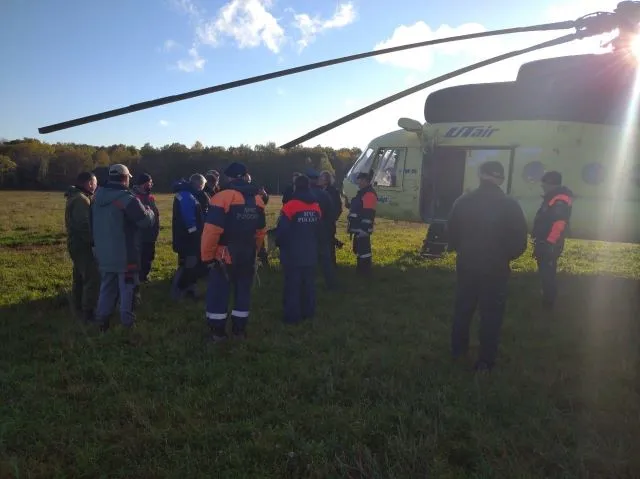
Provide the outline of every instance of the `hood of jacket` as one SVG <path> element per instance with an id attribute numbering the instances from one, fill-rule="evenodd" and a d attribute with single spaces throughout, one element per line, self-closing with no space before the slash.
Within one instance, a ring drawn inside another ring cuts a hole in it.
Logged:
<path id="1" fill-rule="evenodd" d="M 292 199 L 295 199 L 303 202 L 307 204 L 311 204 L 317 202 L 317 198 L 315 197 L 311 191 L 295 191 L 292 195 Z"/>
<path id="2" fill-rule="evenodd" d="M 65 199 L 66 198 L 70 198 L 79 194 L 83 194 L 90 198 L 94 195 L 93 194 L 85 190 L 84 189 L 74 185 L 73 185 L 68 188 L 64 194 Z"/>
<path id="3" fill-rule="evenodd" d="M 574 194 L 570 189 L 563 185 L 562 185 L 558 187 L 557 187 L 542 195 L 542 196 L 546 202 L 547 201 L 551 200 L 554 196 L 559 195 L 566 195 L 573 199 L 574 195 Z"/>
<path id="4" fill-rule="evenodd" d="M 108 206 L 116 200 L 126 198 L 132 196 L 132 194 L 130 190 L 122 184 L 109 182 L 96 190 L 95 199 L 95 204 L 100 207 Z"/>
<path id="5" fill-rule="evenodd" d="M 239 179 L 235 179 L 230 181 L 225 185 L 225 189 L 232 189 L 237 191 L 246 196 L 254 196 L 258 194 L 258 187 L 252 184 L 248 183 L 243 180 Z"/>
<path id="6" fill-rule="evenodd" d="M 194 195 L 197 193 L 189 181 L 184 179 L 181 179 L 173 183 L 172 188 L 174 193 L 175 193 L 186 191 L 191 193 Z"/>

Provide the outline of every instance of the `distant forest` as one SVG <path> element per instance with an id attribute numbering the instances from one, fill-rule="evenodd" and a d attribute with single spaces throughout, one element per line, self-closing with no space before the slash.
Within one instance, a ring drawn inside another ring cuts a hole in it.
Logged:
<path id="1" fill-rule="evenodd" d="M 362 152 L 359 148 L 333 150 L 329 147 L 316 146 L 312 148 L 296 147 L 287 151 L 278 149 L 275 143 L 254 146 L 244 145 L 226 148 L 218 146 L 206 147 L 199 142 L 189 147 L 179 143 L 175 143 L 156 148 L 147 143 L 141 148 L 119 144 L 105 147 L 71 143 L 48 144 L 35 139 L 0 141 L 0 189 L 42 190 L 62 190 L 74 183 L 76 176 L 83 171 L 95 171 L 99 180 L 103 179 L 110 164 L 121 163 L 128 166 L 134 176 L 145 171 L 152 176 L 156 192 L 170 192 L 172 182 L 195 173 L 205 174 L 207 170 L 214 169 L 221 171 L 231 162 L 240 161 L 247 165 L 255 184 L 264 186 L 270 193 L 279 194 L 291 180 L 292 173 L 310 167 L 320 170 L 331 170 L 336 176 L 336 181 L 340 183 L 344 175 Z"/>

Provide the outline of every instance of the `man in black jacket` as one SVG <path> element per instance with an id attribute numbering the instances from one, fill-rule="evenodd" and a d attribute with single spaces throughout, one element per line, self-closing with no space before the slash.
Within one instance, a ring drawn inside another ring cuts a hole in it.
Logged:
<path id="1" fill-rule="evenodd" d="M 282 205 L 284 205 L 291 199 L 294 192 L 294 185 L 297 177 L 302 175 L 298 172 L 294 172 L 292 176 L 292 183 L 288 186 L 287 186 L 283 192 L 282 199 Z"/>
<path id="2" fill-rule="evenodd" d="M 326 288 L 329 290 L 336 290 L 337 286 L 335 274 L 335 267 L 331 260 L 331 246 L 333 242 L 332 227 L 334 224 L 332 218 L 334 214 L 334 206 L 331 198 L 327 192 L 319 185 L 318 180 L 321 174 L 314 169 L 310 168 L 305 171 L 310 183 L 310 193 L 316 198 L 321 210 L 321 229 L 318 246 L 319 260 L 323 274 Z"/>
<path id="3" fill-rule="evenodd" d="M 328 171 L 326 170 L 321 172 L 320 177 L 320 185 L 329 195 L 332 201 L 333 207 L 331 222 L 331 235 L 330 252 L 332 262 L 335 267 L 337 265 L 336 256 L 336 247 L 339 243 L 336 237 L 337 228 L 336 224 L 342 213 L 342 199 L 339 191 L 334 185 L 334 176 Z"/>
<path id="4" fill-rule="evenodd" d="M 556 276 L 558 260 L 564 249 L 564 243 L 568 228 L 572 210 L 573 192 L 562 184 L 562 175 L 556 171 L 549 171 L 541 178 L 541 186 L 544 192 L 542 203 L 535 216 L 532 234 L 534 245 L 533 255 L 537 262 L 539 276 L 541 281 L 543 306 L 547 309 L 552 309 L 555 303 L 557 293 Z"/>
<path id="5" fill-rule="evenodd" d="M 500 187 L 504 180 L 504 169 L 501 163 L 489 160 L 479 167 L 480 184 L 478 188 L 458 198 L 453 204 L 447 225 L 449 251 L 457 251 L 455 305 L 451 341 L 453 358 L 466 356 L 468 350 L 470 323 L 477 305 L 480 311 L 480 353 L 475 365 L 475 370 L 490 370 L 494 365 L 498 349 L 500 332 L 506 303 L 508 279 L 510 275 L 510 262 L 521 256 L 527 248 L 527 226 L 525 216 L 516 200 L 506 195 Z"/>

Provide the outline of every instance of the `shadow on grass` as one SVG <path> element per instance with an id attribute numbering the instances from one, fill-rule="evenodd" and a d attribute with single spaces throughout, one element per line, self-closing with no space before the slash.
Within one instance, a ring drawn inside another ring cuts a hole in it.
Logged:
<path id="1" fill-rule="evenodd" d="M 2 431 L 3 477 L 13 477 L 12 463 L 23 475 L 119 476 L 170 476 L 205 477 L 213 469 L 223 477 L 472 477 L 618 477 L 634 477 L 640 464 L 634 449 L 639 424 L 638 283 L 621 277 L 560 275 L 559 307 L 551 314 L 539 308 L 537 278 L 533 274 L 513 273 L 497 371 L 488 377 L 477 377 L 449 362 L 449 335 L 455 277 L 444 265 L 407 255 L 392 265 L 374 267 L 372 280 L 359 280 L 352 265 L 338 268 L 342 289 L 334 294 L 325 291 L 318 271 L 318 313 L 315 319 L 291 328 L 281 324 L 282 277 L 278 268 L 260 271 L 261 285 L 255 286 L 248 341 L 216 347 L 207 344 L 203 301 L 171 303 L 167 278 L 144 285 L 134 348 L 122 327 L 99 336 L 73 319 L 65 292 L 47 299 L 2 308 L 0 368 L 2 380 L 15 393 L 0 406 L 0 417 L 9 418 Z"/>

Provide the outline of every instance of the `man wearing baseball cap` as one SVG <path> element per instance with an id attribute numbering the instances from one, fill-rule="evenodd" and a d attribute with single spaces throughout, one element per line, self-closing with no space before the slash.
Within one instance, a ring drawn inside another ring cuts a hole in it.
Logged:
<path id="1" fill-rule="evenodd" d="M 155 214 L 155 220 L 152 227 L 143 229 L 141 233 L 141 260 L 140 281 L 144 283 L 148 282 L 148 276 L 151 270 L 152 264 L 155 257 L 155 247 L 159 235 L 160 219 L 159 211 L 157 207 L 154 195 L 151 192 L 153 185 L 152 177 L 147 173 L 141 173 L 136 179 L 136 183 L 133 190 L 137 197 L 144 206 L 149 206 Z"/>
<path id="2" fill-rule="evenodd" d="M 480 309 L 480 351 L 475 366 L 476 371 L 492 370 L 496 359 L 503 316 L 506 303 L 508 278 L 510 274 L 510 262 L 521 256 L 527 248 L 527 225 L 523 211 L 516 200 L 506 195 L 500 187 L 506 178 L 501 162 L 488 161 L 479 166 L 480 184 L 478 188 L 459 197 L 453 204 L 447 225 L 449 250 L 457 252 L 456 265 L 456 283 L 455 304 L 451 339 L 452 353 L 455 359 L 465 357 L 468 353 L 470 324 L 476 307 Z"/>
<path id="3" fill-rule="evenodd" d="M 141 229 L 152 227 L 156 219 L 152 209 L 143 205 L 129 189 L 129 184 L 132 177 L 127 166 L 117 163 L 109 168 L 109 178 L 107 183 L 96 191 L 95 199 L 92 205 L 92 226 L 95 248 L 95 253 L 101 275 L 101 284 L 95 320 L 101 325 L 102 332 L 109 328 L 109 317 L 113 311 L 117 299 L 120 298 L 120 316 L 122 324 L 127 327 L 132 327 L 135 321 L 134 306 L 136 287 L 139 283 Z"/>

